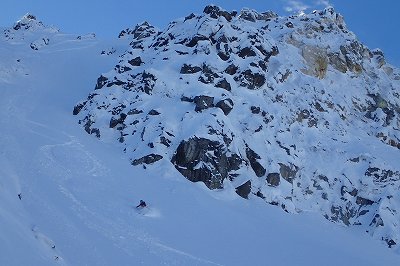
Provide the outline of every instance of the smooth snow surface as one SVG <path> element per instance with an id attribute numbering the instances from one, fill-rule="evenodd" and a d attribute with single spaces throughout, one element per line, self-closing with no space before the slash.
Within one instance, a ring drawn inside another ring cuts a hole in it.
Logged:
<path id="1" fill-rule="evenodd" d="M 99 141 L 86 133 L 72 115 L 72 107 L 93 89 L 98 76 L 115 65 L 127 45 L 126 41 L 120 40 L 111 43 L 101 42 L 90 36 L 84 38 L 52 31 L 36 30 L 10 40 L 0 36 L 0 265 L 400 265 L 400 257 L 383 245 L 362 232 L 332 224 L 319 215 L 310 213 L 286 214 L 281 209 L 267 205 L 261 200 L 251 199 L 251 204 L 237 195 L 222 191 L 210 191 L 202 184 L 193 184 L 182 177 L 172 165 L 164 164 L 144 170 L 138 167 L 132 167 L 118 147 Z M 30 44 L 43 38 L 43 34 L 49 37 L 50 42 L 37 50 L 31 49 Z M 141 198 L 150 206 L 143 212 L 137 212 L 135 207 Z M 101 51 L 110 51 L 112 46 L 114 53 L 101 56 Z"/>

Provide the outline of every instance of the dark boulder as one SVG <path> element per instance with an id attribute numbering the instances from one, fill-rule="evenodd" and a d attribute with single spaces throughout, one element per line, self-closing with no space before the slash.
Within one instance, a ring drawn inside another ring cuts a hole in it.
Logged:
<path id="1" fill-rule="evenodd" d="M 119 74 L 121 74 L 128 71 L 132 70 L 131 68 L 126 66 L 117 65 L 116 64 L 115 69 Z"/>
<path id="2" fill-rule="evenodd" d="M 224 61 L 226 61 L 230 58 L 229 54 L 225 53 L 227 52 L 219 51 L 217 55 Z"/>
<path id="3" fill-rule="evenodd" d="M 139 110 L 135 108 L 133 109 L 131 109 L 128 113 L 128 115 L 133 115 L 143 113 L 143 111 L 141 110 Z"/>
<path id="4" fill-rule="evenodd" d="M 131 161 L 131 164 L 135 166 L 141 164 L 152 164 L 162 159 L 163 157 L 163 156 L 156 154 L 150 154 L 148 155 L 147 155 L 138 159 L 135 159 Z"/>
<path id="5" fill-rule="evenodd" d="M 158 110 L 153 109 L 151 110 L 150 110 L 148 114 L 154 116 L 158 115 L 161 113 L 157 111 Z"/>
<path id="6" fill-rule="evenodd" d="M 215 78 L 219 78 L 219 75 L 213 71 L 213 69 L 209 66 L 205 64 L 203 64 L 202 73 L 203 74 L 199 77 L 199 81 L 205 84 L 213 83 Z"/>
<path id="7" fill-rule="evenodd" d="M 255 114 L 259 114 L 261 112 L 261 108 L 260 107 L 252 106 L 251 105 L 251 109 L 250 107 L 252 113 Z"/>
<path id="8" fill-rule="evenodd" d="M 289 21 L 289 23 L 288 21 L 285 25 L 289 28 L 294 28 L 294 24 L 293 23 Z"/>
<path id="9" fill-rule="evenodd" d="M 202 68 L 198 66 L 194 66 L 185 64 L 181 67 L 180 73 L 183 74 L 191 74 L 199 72 L 203 69 Z"/>
<path id="10" fill-rule="evenodd" d="M 242 49 L 241 49 L 238 54 L 238 56 L 244 59 L 248 57 L 252 57 L 256 56 L 256 55 L 255 51 L 251 48 L 250 47 L 246 47 Z"/>
<path id="11" fill-rule="evenodd" d="M 73 115 L 78 115 L 82 109 L 86 104 L 86 101 L 83 102 L 78 104 L 74 107 L 73 111 Z"/>
<path id="12" fill-rule="evenodd" d="M 224 89 L 228 91 L 231 91 L 231 86 L 229 82 L 228 82 L 225 78 L 221 80 L 217 82 L 218 83 L 214 86 L 216 87 Z"/>
<path id="13" fill-rule="evenodd" d="M 141 59 L 141 57 L 136 57 L 128 61 L 129 64 L 133 66 L 140 66 L 143 62 Z"/>
<path id="14" fill-rule="evenodd" d="M 233 108 L 234 102 L 229 98 L 226 99 L 222 100 L 218 102 L 215 106 L 219 108 L 223 111 L 225 115 L 228 115 L 231 111 Z"/>
<path id="15" fill-rule="evenodd" d="M 198 96 L 196 96 L 193 100 L 196 106 L 195 109 L 196 112 L 200 112 L 211 107 L 214 107 L 213 101 L 214 103 L 214 97 L 202 95 Z"/>
<path id="16" fill-rule="evenodd" d="M 225 70 L 225 73 L 230 74 L 228 75 L 232 75 L 236 74 L 236 73 L 238 69 L 238 67 L 233 64 L 229 65 Z"/>
<path id="17" fill-rule="evenodd" d="M 266 170 L 257 160 L 262 158 L 258 155 L 258 154 L 248 147 L 246 149 L 246 156 L 249 161 L 252 168 L 256 175 L 256 176 L 260 177 L 265 175 L 266 171 Z"/>
<path id="18" fill-rule="evenodd" d="M 184 102 L 194 102 L 194 99 L 186 96 L 181 96 L 181 99 L 180 100 Z"/>
<path id="19" fill-rule="evenodd" d="M 347 226 L 351 224 L 352 217 L 353 219 L 357 214 L 357 210 L 352 207 L 351 205 L 341 206 L 333 206 L 335 205 L 331 206 L 331 214 L 330 216 L 326 215 L 325 218 L 332 221 L 336 222 L 340 222 Z"/>
<path id="20" fill-rule="evenodd" d="M 123 124 L 123 123 L 127 116 L 125 113 L 121 113 L 119 118 L 116 118 L 112 117 L 110 121 L 109 126 L 110 128 L 114 128 L 119 124 Z"/>
<path id="21" fill-rule="evenodd" d="M 248 199 L 248 195 L 250 194 L 251 190 L 251 182 L 249 179 L 248 181 L 236 188 L 236 193 L 243 198 Z"/>
<path id="22" fill-rule="evenodd" d="M 95 85 L 95 90 L 101 89 L 107 82 L 108 80 L 109 79 L 101 75 L 97 80 L 96 87 Z"/>
<path id="23" fill-rule="evenodd" d="M 195 182 L 203 182 L 209 189 L 218 189 L 223 187 L 223 181 L 230 176 L 229 172 L 238 169 L 238 155 L 227 156 L 225 146 L 217 141 L 213 141 L 208 139 L 194 137 L 180 143 L 171 161 L 177 170 L 190 181 Z"/>
<path id="24" fill-rule="evenodd" d="M 190 20 L 196 17 L 197 16 L 193 13 L 189 14 L 191 15 L 186 16 L 184 21 L 187 22 L 185 21 Z"/>
<path id="25" fill-rule="evenodd" d="M 188 47 L 193 47 L 197 45 L 199 41 L 202 41 L 209 40 L 209 38 L 203 35 L 197 35 L 193 37 L 186 45 Z"/>
<path id="26" fill-rule="evenodd" d="M 235 81 L 239 82 L 240 86 L 245 87 L 252 90 L 257 89 L 259 88 L 265 84 L 266 80 L 264 75 L 260 73 L 254 73 L 249 69 L 239 74 L 241 75 L 234 77 Z"/>
<path id="27" fill-rule="evenodd" d="M 280 174 L 278 173 L 269 173 L 267 176 L 266 180 L 268 184 L 269 185 L 273 187 L 275 187 L 279 185 L 280 183 Z"/>
<path id="28" fill-rule="evenodd" d="M 392 248 L 393 245 L 394 247 L 397 243 L 392 239 L 387 238 L 385 239 L 384 239 L 387 244 L 389 248 Z"/>
<path id="29" fill-rule="evenodd" d="M 136 81 L 137 79 L 138 84 L 136 88 L 137 91 L 141 91 L 149 95 L 151 95 L 157 79 L 154 75 L 148 72 L 144 71 L 135 76 Z M 124 88 L 129 90 L 129 86 L 125 86 Z"/>
<path id="30" fill-rule="evenodd" d="M 288 166 L 282 163 L 279 163 L 280 167 L 280 174 L 282 177 L 283 178 L 290 183 L 293 183 L 293 179 L 294 179 L 299 169 L 296 165 L 290 164 Z"/>
<path id="31" fill-rule="evenodd" d="M 364 198 L 359 196 L 357 196 L 356 200 L 356 204 L 360 205 L 361 206 L 365 206 L 372 205 L 374 202 L 375 204 L 375 202 L 369 199 Z"/>

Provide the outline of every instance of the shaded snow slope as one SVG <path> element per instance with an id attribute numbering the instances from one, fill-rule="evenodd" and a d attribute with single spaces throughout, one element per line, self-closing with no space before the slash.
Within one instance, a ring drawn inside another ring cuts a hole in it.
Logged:
<path id="1" fill-rule="evenodd" d="M 145 167 L 132 167 L 130 154 L 121 152 L 121 147 L 115 144 L 112 138 L 97 140 L 82 130 L 71 113 L 72 106 L 91 91 L 98 75 L 111 68 L 129 46 L 130 39 L 120 39 L 108 43 L 97 40 L 91 35 L 85 37 L 53 31 L 44 26 L 37 28 L 6 29 L 0 39 L 0 201 L 0 265 L 246 265 L 307 265 L 311 263 L 327 265 L 349 264 L 356 265 L 398 265 L 400 257 L 355 228 L 336 226 L 312 212 L 304 212 L 297 215 L 288 214 L 256 197 L 244 200 L 225 184 L 224 190 L 210 190 L 202 183 L 193 184 L 185 179 L 167 159 Z M 149 208 L 141 213 L 134 208 L 141 198 L 147 201 Z M 33 40 L 40 40 L 45 37 L 49 39 L 48 43 L 37 49 L 30 47 Z M 27 24 L 37 21 L 27 17 Z M 14 35 L 12 40 L 7 37 L 10 32 Z"/>
<path id="2" fill-rule="evenodd" d="M 232 191 L 247 199 L 258 197 L 291 213 L 310 211 L 321 213 L 328 220 L 348 226 L 356 226 L 396 250 L 400 239 L 399 217 L 400 155 L 399 115 L 400 111 L 400 77 L 398 69 L 386 64 L 382 51 L 367 49 L 346 26 L 343 17 L 331 8 L 305 15 L 281 17 L 272 12 L 259 13 L 245 8 L 239 13 L 225 11 L 215 6 L 207 6 L 201 15 L 192 14 L 182 19 L 171 22 L 165 31 L 159 31 L 147 23 L 122 31 L 119 37 L 130 41 L 131 49 L 124 53 L 115 68 L 99 77 L 95 88 L 86 99 L 75 105 L 74 112 L 85 131 L 108 143 L 117 143 L 134 165 L 156 167 L 161 161 L 169 162 L 190 181 L 204 183 L 208 188 Z"/>

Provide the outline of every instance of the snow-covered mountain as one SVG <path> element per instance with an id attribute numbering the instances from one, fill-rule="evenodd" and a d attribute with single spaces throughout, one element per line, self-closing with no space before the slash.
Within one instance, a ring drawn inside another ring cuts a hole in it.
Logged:
<path id="1" fill-rule="evenodd" d="M 146 22 L 121 32 L 115 40 L 99 41 L 94 34 L 80 35 L 66 34 L 45 25 L 32 15 L 26 15 L 12 27 L 3 29 L 0 38 L 0 148 L 0 225 L 3 230 L 0 240 L 0 264 L 9 265 L 160 265 L 300 265 L 307 264 L 326 265 L 396 265 L 400 262 L 399 245 L 400 126 L 400 71 L 387 64 L 382 51 L 367 49 L 347 27 L 342 17 L 331 8 L 305 15 L 281 17 L 270 11 L 261 13 L 247 9 L 237 12 L 229 12 L 215 6 L 207 6 L 202 14 L 193 14 L 170 23 L 167 29 L 160 31 Z M 146 210 L 138 213 L 135 207 L 141 198 L 149 204 Z"/>
<path id="2" fill-rule="evenodd" d="M 194 182 L 203 181 L 209 189 L 234 189 L 244 198 L 258 197 L 289 212 L 318 211 L 329 220 L 346 225 L 361 227 L 377 239 L 383 240 L 393 249 L 400 240 L 399 220 L 400 150 L 400 74 L 398 70 L 386 64 L 382 51 L 368 49 L 348 30 L 342 17 L 331 8 L 307 15 L 280 17 L 272 12 L 259 13 L 252 10 L 230 13 L 215 6 L 207 6 L 202 15 L 194 15 L 172 22 L 166 30 L 159 32 L 147 23 L 121 32 L 120 38 L 130 38 L 131 49 L 124 53 L 116 67 L 98 78 L 96 87 L 86 100 L 76 106 L 74 111 L 87 132 L 107 141 L 118 142 L 133 164 L 156 167 L 159 160 L 169 160 L 183 176 Z"/>

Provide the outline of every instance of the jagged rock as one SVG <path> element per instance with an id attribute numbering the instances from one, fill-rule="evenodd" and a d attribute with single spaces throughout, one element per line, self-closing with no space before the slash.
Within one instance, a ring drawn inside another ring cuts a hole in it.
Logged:
<path id="1" fill-rule="evenodd" d="M 256 20 L 256 12 L 253 11 L 248 9 L 243 9 L 240 13 L 239 18 L 252 22 L 255 22 Z"/>
<path id="2" fill-rule="evenodd" d="M 31 43 L 30 46 L 31 49 L 36 51 L 45 46 L 49 44 L 50 40 L 49 38 L 44 38 L 37 40 Z"/>
<path id="3" fill-rule="evenodd" d="M 139 57 L 136 57 L 128 61 L 129 64 L 133 66 L 141 66 L 139 65 L 143 64 L 143 60 L 142 62 L 141 57 L 137 56 Z"/>
<path id="4" fill-rule="evenodd" d="M 135 166 L 141 164 L 152 164 L 162 159 L 163 157 L 163 156 L 156 154 L 150 154 L 148 155 L 147 155 L 138 159 L 136 159 L 132 160 L 131 164 Z"/>
<path id="5" fill-rule="evenodd" d="M 202 138 L 193 137 L 186 141 L 182 141 L 179 145 L 171 161 L 179 172 L 189 180 L 193 182 L 204 182 L 207 187 L 211 189 L 215 189 L 222 188 L 223 180 L 228 177 L 230 171 L 235 169 L 236 165 L 232 165 L 231 162 L 237 159 L 230 159 L 224 151 L 223 146 L 218 142 Z"/>
<path id="6" fill-rule="evenodd" d="M 119 74 L 121 74 L 128 71 L 132 70 L 131 68 L 126 66 L 117 65 L 116 64 L 115 69 Z"/>
<path id="7" fill-rule="evenodd" d="M 353 208 L 349 207 L 349 205 L 345 205 L 344 207 L 340 206 L 332 206 L 331 209 L 331 216 L 329 217 L 325 217 L 333 221 L 338 222 L 342 222 L 344 225 L 349 226 L 351 223 L 351 219 L 356 216 L 357 211 Z"/>
<path id="8" fill-rule="evenodd" d="M 202 41 L 209 40 L 209 38 L 203 35 L 197 35 L 193 37 L 186 45 L 188 47 L 193 47 L 197 45 L 199 41 Z"/>
<path id="9" fill-rule="evenodd" d="M 369 225 L 370 226 L 378 227 L 380 226 L 384 226 L 384 223 L 382 219 L 379 214 L 375 214 L 374 218 L 373 219 Z"/>
<path id="10" fill-rule="evenodd" d="M 395 246 L 397 243 L 392 239 L 385 239 L 385 241 L 390 249 L 391 248 L 393 247 L 391 246 Z"/>
<path id="11" fill-rule="evenodd" d="M 161 143 L 167 147 L 170 147 L 171 141 L 165 137 L 163 136 L 161 136 L 160 139 L 160 143 Z"/>
<path id="12" fill-rule="evenodd" d="M 383 53 L 380 49 L 376 49 L 372 51 L 372 55 L 373 55 L 378 66 L 378 68 L 382 68 L 386 63 L 385 58 Z"/>
<path id="13" fill-rule="evenodd" d="M 225 79 L 223 79 L 218 82 L 217 83 L 215 86 L 216 87 L 224 89 L 228 91 L 231 91 L 231 86 L 229 82 L 224 78 Z"/>
<path id="14" fill-rule="evenodd" d="M 148 114 L 154 116 L 158 115 L 161 113 L 156 110 L 152 109 L 153 110 L 150 110 Z"/>
<path id="15" fill-rule="evenodd" d="M 143 113 L 143 111 L 141 110 L 139 110 L 135 108 L 133 109 L 132 109 L 126 114 L 131 115 L 133 115 Z"/>
<path id="16" fill-rule="evenodd" d="M 370 51 L 359 42 L 355 40 L 348 44 L 340 46 L 340 50 L 343 55 L 345 56 L 347 67 L 350 71 L 357 73 L 361 73 L 363 69 L 362 67 L 362 63 L 361 63 L 363 59 L 367 59 L 369 60 L 372 54 Z"/>
<path id="17" fill-rule="evenodd" d="M 376 202 L 373 201 L 359 196 L 357 196 L 356 200 L 356 204 L 363 206 L 371 205 Z"/>
<path id="18" fill-rule="evenodd" d="M 251 105 L 251 109 L 250 107 L 252 113 L 255 114 L 259 114 L 261 111 L 260 107 L 252 106 Z"/>
<path id="19" fill-rule="evenodd" d="M 293 23 L 289 21 L 290 22 L 285 23 L 286 27 L 290 28 L 294 28 L 294 27 Z"/>
<path id="20" fill-rule="evenodd" d="M 280 168 L 280 176 L 290 183 L 293 183 L 293 179 L 294 179 L 299 169 L 296 165 L 291 164 L 290 163 L 288 167 L 286 164 L 280 163 L 279 162 Z"/>
<path id="21" fill-rule="evenodd" d="M 279 186 L 280 182 L 280 177 L 279 173 L 269 173 L 267 176 L 266 180 L 270 186 L 274 187 Z"/>
<path id="22" fill-rule="evenodd" d="M 184 64 L 181 69 L 180 72 L 182 74 L 191 74 L 199 72 L 203 69 L 202 68 L 198 66 L 193 66 L 185 64 Z"/>
<path id="23" fill-rule="evenodd" d="M 95 90 L 101 89 L 103 86 L 107 84 L 108 78 L 107 78 L 102 75 L 97 79 L 97 81 L 96 85 Z"/>
<path id="24" fill-rule="evenodd" d="M 240 186 L 236 188 L 236 193 L 240 196 L 245 199 L 248 199 L 248 195 L 250 194 L 251 190 L 251 181 L 249 180 Z"/>
<path id="25" fill-rule="evenodd" d="M 132 37 L 138 40 L 140 40 L 149 37 L 154 34 L 156 33 L 155 28 L 145 21 L 141 24 L 136 25 L 134 29 L 133 30 L 129 29 L 128 29 L 121 31 L 118 37 L 121 38 L 127 36 L 134 36 Z"/>
<path id="26" fill-rule="evenodd" d="M 30 22 L 33 21 L 37 22 L 38 23 L 42 26 L 43 26 L 42 22 L 38 22 L 36 16 L 35 16 L 31 14 L 26 14 L 23 18 L 14 25 L 13 29 L 17 31 L 18 30 L 22 29 L 22 28 L 26 30 L 30 28 Z"/>
<path id="27" fill-rule="evenodd" d="M 86 103 L 86 101 L 83 102 L 78 104 L 74 107 L 73 111 L 73 115 L 78 115 L 79 113 L 85 105 Z"/>
<path id="28" fill-rule="evenodd" d="M 157 80 L 155 76 L 149 72 L 143 71 L 144 72 L 140 73 L 133 78 L 139 79 L 138 80 L 139 82 L 138 83 L 137 90 L 141 91 L 149 95 L 151 94 L 153 89 L 155 85 L 156 80 Z M 128 85 L 125 86 L 126 89 L 130 89 L 130 86 Z"/>
<path id="29" fill-rule="evenodd" d="M 256 54 L 253 49 L 249 47 L 244 47 L 246 48 L 241 49 L 238 54 L 239 57 L 243 58 L 243 59 L 248 57 L 252 57 L 256 56 Z"/>
<path id="30" fill-rule="evenodd" d="M 196 17 L 197 16 L 193 13 L 191 13 L 191 14 L 185 17 L 185 21 L 190 20 Z"/>
<path id="31" fill-rule="evenodd" d="M 256 175 L 256 176 L 260 177 L 265 175 L 266 171 L 266 170 L 257 160 L 262 158 L 250 148 L 248 147 L 247 147 L 246 150 L 246 156 L 250 163 L 251 167 Z"/>
<path id="32" fill-rule="evenodd" d="M 261 87 L 265 84 L 266 80 L 264 75 L 259 73 L 254 73 L 249 69 L 245 71 L 238 77 L 235 77 L 235 81 L 240 81 L 240 86 L 246 87 L 251 90 L 257 89 Z"/>
<path id="33" fill-rule="evenodd" d="M 228 75 L 232 75 L 236 74 L 236 73 L 238 69 L 238 67 L 233 64 L 229 65 L 225 70 L 225 73 L 230 74 Z"/>
<path id="34" fill-rule="evenodd" d="M 216 19 L 222 16 L 229 22 L 232 20 L 232 17 L 236 16 L 236 12 L 235 11 L 231 13 L 228 12 L 224 10 L 222 10 L 217 6 L 211 5 L 209 5 L 205 7 L 203 13 L 208 14 L 209 14 L 210 17 Z"/>
<path id="35" fill-rule="evenodd" d="M 260 13 L 262 14 L 257 14 L 257 20 L 262 20 L 269 21 L 278 17 L 278 14 L 274 13 L 276 12 L 271 11 L 268 11 L 264 12 Z"/>
<path id="36" fill-rule="evenodd" d="M 327 54 L 326 49 L 324 49 L 314 46 L 305 45 L 302 49 L 302 55 L 306 62 L 308 66 L 308 69 L 302 69 L 303 73 L 317 77 L 320 79 L 324 78 L 326 74 L 328 63 L 328 58 Z"/>
<path id="37" fill-rule="evenodd" d="M 186 102 L 194 102 L 194 99 L 186 96 L 182 96 L 180 100 Z"/>
<path id="38" fill-rule="evenodd" d="M 211 67 L 205 64 L 203 64 L 202 73 L 198 80 L 203 83 L 206 84 L 212 83 L 214 80 L 214 79 L 219 77 L 219 75 L 213 71 Z"/>
<path id="39" fill-rule="evenodd" d="M 202 95 L 198 96 L 196 96 L 193 101 L 194 101 L 195 105 L 196 105 L 195 110 L 196 112 L 200 112 L 211 107 L 214 107 L 213 101 L 214 103 L 214 97 Z"/>
<path id="40" fill-rule="evenodd" d="M 347 65 L 345 59 L 342 59 L 340 54 L 338 53 L 332 53 L 328 55 L 329 59 L 329 64 L 331 65 L 337 70 L 343 73 L 346 73 L 347 71 Z"/>
<path id="41" fill-rule="evenodd" d="M 119 118 L 116 118 L 112 117 L 110 121 L 109 126 L 110 128 L 114 128 L 119 124 L 123 124 L 123 123 L 125 120 L 127 116 L 126 114 L 122 113 L 121 113 Z"/>
<path id="42" fill-rule="evenodd" d="M 225 115 L 228 115 L 231 111 L 233 108 L 233 101 L 229 98 L 222 100 L 218 102 L 215 106 L 219 108 L 223 111 Z"/>
<path id="43" fill-rule="evenodd" d="M 217 55 L 224 61 L 226 61 L 230 58 L 229 54 L 225 53 L 226 52 L 219 51 Z"/>

